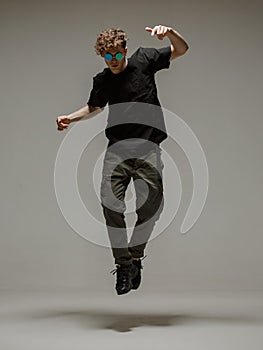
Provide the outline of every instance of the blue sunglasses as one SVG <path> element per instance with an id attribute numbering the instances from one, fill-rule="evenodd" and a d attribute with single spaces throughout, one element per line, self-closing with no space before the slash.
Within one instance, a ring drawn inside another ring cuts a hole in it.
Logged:
<path id="1" fill-rule="evenodd" d="M 119 52 L 114 55 L 110 54 L 111 53 L 106 53 L 104 57 L 105 60 L 109 61 L 113 59 L 114 56 L 117 60 L 122 60 L 123 56 L 123 54 Z"/>

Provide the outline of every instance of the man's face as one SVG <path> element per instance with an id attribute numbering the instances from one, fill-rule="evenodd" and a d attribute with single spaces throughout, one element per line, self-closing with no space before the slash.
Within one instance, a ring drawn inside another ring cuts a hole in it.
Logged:
<path id="1" fill-rule="evenodd" d="M 117 48 L 111 48 L 106 50 L 106 52 L 101 56 L 104 58 L 105 62 L 112 72 L 112 73 L 117 74 L 124 70 L 124 69 L 126 66 L 126 62 L 127 46 L 125 49 L 120 46 L 115 47 Z M 107 60 L 107 54 L 111 54 L 112 55 L 112 59 L 111 60 Z M 123 57 L 121 59 L 117 59 L 120 55 L 117 54 L 119 53 L 121 53 Z"/>

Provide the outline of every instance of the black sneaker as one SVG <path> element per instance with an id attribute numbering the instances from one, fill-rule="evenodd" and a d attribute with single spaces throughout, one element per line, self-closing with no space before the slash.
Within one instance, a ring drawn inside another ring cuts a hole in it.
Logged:
<path id="1" fill-rule="evenodd" d="M 146 257 L 146 256 L 139 260 L 133 260 L 133 264 L 136 268 L 137 271 L 136 272 L 132 280 L 132 289 L 138 289 L 141 283 L 141 271 L 143 268 L 141 261 Z"/>
<path id="2" fill-rule="evenodd" d="M 116 285 L 115 288 L 117 292 L 118 295 L 125 294 L 129 292 L 132 288 L 132 278 L 134 274 L 134 268 L 132 264 L 128 265 L 117 265 L 117 268 L 111 271 L 114 275 L 117 271 Z"/>

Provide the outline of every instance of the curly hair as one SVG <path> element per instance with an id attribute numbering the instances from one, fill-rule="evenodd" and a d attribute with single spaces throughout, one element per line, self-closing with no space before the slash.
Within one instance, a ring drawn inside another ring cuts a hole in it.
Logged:
<path id="1" fill-rule="evenodd" d="M 126 45 L 128 39 L 126 34 L 122 29 L 118 28 L 111 28 L 103 31 L 98 35 L 96 43 L 94 47 L 97 54 L 98 55 L 102 55 L 107 49 L 116 47 L 119 45 L 125 49 Z"/>

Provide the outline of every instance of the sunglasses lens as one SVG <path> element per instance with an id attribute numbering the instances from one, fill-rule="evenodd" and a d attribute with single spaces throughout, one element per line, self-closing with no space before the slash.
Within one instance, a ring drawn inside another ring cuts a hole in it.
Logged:
<path id="1" fill-rule="evenodd" d="M 123 54 L 121 53 L 117 53 L 115 57 L 116 57 L 117 60 L 121 60 L 123 58 Z"/>
<path id="2" fill-rule="evenodd" d="M 106 60 L 111 60 L 113 56 L 111 54 L 107 53 L 107 55 L 106 53 L 104 57 L 105 59 Z"/>

